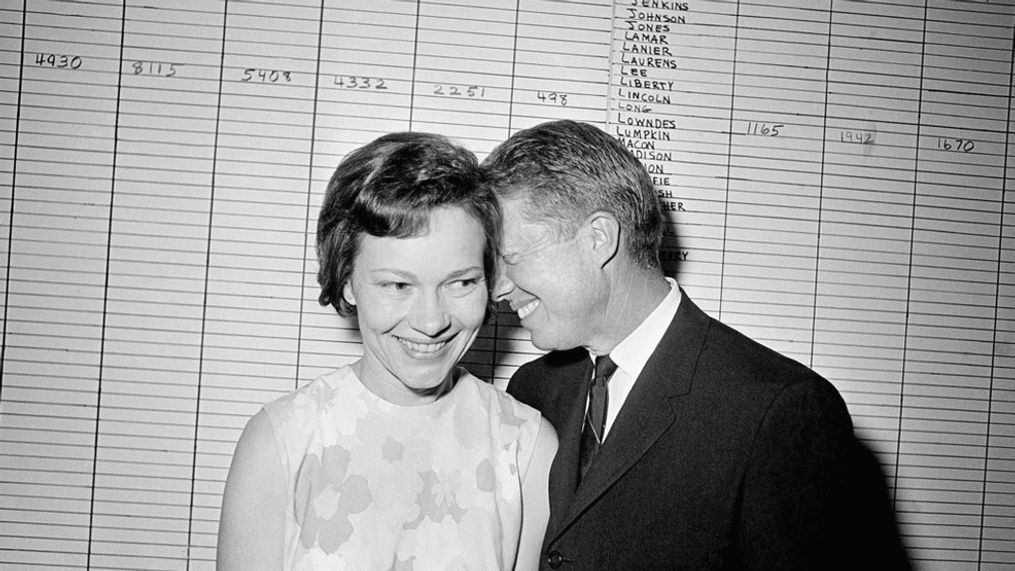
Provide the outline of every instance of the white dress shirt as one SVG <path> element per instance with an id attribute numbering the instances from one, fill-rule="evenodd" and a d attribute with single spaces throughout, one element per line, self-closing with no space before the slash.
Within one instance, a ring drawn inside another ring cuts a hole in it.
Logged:
<path id="1" fill-rule="evenodd" d="M 610 353 L 610 357 L 617 365 L 617 370 L 609 381 L 606 420 L 603 439 L 607 437 L 612 426 L 647 361 L 655 350 L 672 321 L 682 297 L 675 280 L 666 278 L 670 286 L 670 292 L 639 326 L 618 344 Z"/>

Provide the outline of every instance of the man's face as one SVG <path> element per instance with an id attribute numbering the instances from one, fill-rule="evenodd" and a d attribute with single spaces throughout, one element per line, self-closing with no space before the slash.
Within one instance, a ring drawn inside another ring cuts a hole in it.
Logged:
<path id="1" fill-rule="evenodd" d="M 502 200 L 501 205 L 504 219 L 499 276 L 495 294 L 498 301 L 507 301 L 518 316 L 523 327 L 530 332 L 533 345 L 544 350 L 564 350 L 587 345 L 589 339 L 596 333 L 597 311 L 602 309 L 595 295 L 596 281 L 584 250 L 585 243 L 582 231 L 569 238 L 559 239 L 554 227 L 548 224 L 531 222 L 524 217 L 522 200 Z"/>

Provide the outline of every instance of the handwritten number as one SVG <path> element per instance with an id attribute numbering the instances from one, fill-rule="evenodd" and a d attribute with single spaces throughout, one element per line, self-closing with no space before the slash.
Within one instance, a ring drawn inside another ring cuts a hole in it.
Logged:
<path id="1" fill-rule="evenodd" d="M 975 143 L 972 139 L 940 137 L 937 140 L 937 148 L 945 151 L 967 153 L 975 149 Z"/>
<path id="2" fill-rule="evenodd" d="M 541 102 L 549 104 L 554 104 L 562 106 L 567 106 L 568 102 L 568 94 L 559 92 L 547 92 L 539 91 L 536 96 Z"/>
<path id="3" fill-rule="evenodd" d="M 857 130 L 842 130 L 839 137 L 841 142 L 854 144 L 869 145 L 874 144 L 875 140 L 875 133 L 871 131 Z"/>
<path id="4" fill-rule="evenodd" d="M 176 75 L 177 71 L 177 65 L 181 64 L 136 60 L 131 65 L 134 75 L 145 75 L 167 77 L 172 77 Z"/>
<path id="5" fill-rule="evenodd" d="M 485 87 L 474 85 L 438 84 L 434 83 L 432 92 L 434 95 L 452 97 L 481 98 L 485 97 Z"/>
<path id="6" fill-rule="evenodd" d="M 774 137 L 781 135 L 781 129 L 785 128 L 785 124 L 774 124 L 754 122 L 752 121 L 747 123 L 746 134 L 751 135 Z"/>
<path id="7" fill-rule="evenodd" d="M 81 57 L 72 55 L 62 54 L 36 53 L 35 64 L 41 66 L 46 66 L 56 68 L 68 68 L 74 70 L 79 69 L 83 62 Z"/>
<path id="8" fill-rule="evenodd" d="M 386 80 L 378 77 L 352 76 L 344 75 L 335 75 L 333 79 L 333 84 L 339 87 L 347 89 L 374 90 L 387 90 Z"/>
<path id="9" fill-rule="evenodd" d="M 251 68 L 244 69 L 240 80 L 243 82 L 251 82 L 255 80 L 261 83 L 288 83 L 292 81 L 292 73 L 289 71 L 274 69 Z"/>

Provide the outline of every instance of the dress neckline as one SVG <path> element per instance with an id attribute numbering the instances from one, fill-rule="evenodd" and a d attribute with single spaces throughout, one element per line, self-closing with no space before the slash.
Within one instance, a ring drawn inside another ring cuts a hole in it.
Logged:
<path id="1" fill-rule="evenodd" d="M 451 401 L 451 395 L 458 390 L 465 376 L 469 374 L 464 368 L 457 366 L 452 370 L 453 380 L 453 387 L 438 398 L 431 402 L 421 404 L 405 405 L 391 402 L 373 392 L 358 376 L 351 365 L 345 365 L 345 373 L 358 390 L 359 396 L 382 411 L 397 410 L 402 414 L 417 414 L 425 416 L 436 416 L 445 410 Z"/>

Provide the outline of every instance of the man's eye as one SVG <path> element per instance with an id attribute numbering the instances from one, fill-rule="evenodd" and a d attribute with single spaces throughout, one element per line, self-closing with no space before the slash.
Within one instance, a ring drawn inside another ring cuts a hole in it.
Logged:
<path id="1" fill-rule="evenodd" d="M 403 291 L 408 289 L 411 287 L 409 283 L 405 282 L 382 282 L 380 285 L 383 289 L 391 291 Z"/>

